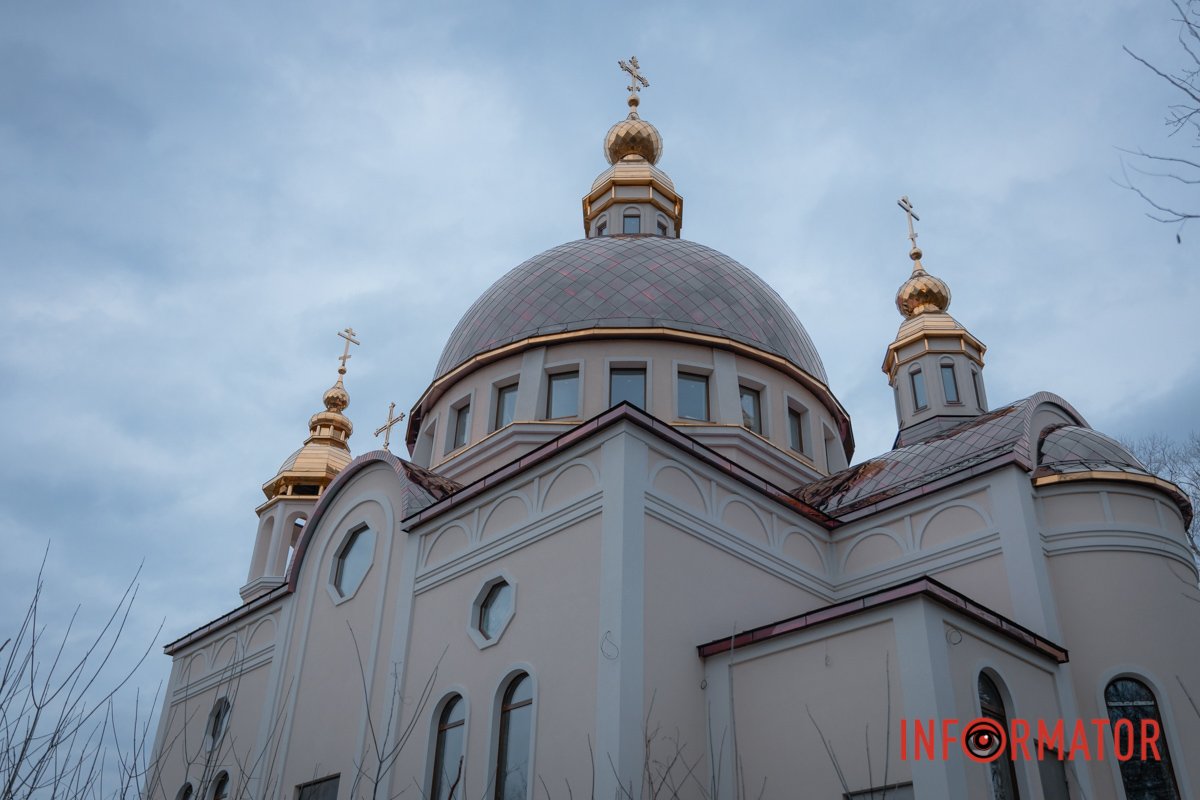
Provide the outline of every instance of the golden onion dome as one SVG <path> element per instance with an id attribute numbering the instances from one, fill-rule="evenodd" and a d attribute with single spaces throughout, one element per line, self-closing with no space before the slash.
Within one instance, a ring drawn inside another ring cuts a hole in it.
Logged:
<path id="1" fill-rule="evenodd" d="M 949 286 L 941 279 L 931 275 L 924 270 L 920 260 L 923 252 L 915 246 L 910 253 L 910 257 L 914 262 L 914 268 L 911 276 L 899 288 L 896 295 L 896 305 L 901 314 L 907 319 L 920 314 L 946 312 L 950 304 L 951 294 Z"/>
<path id="2" fill-rule="evenodd" d="M 638 156 L 653 165 L 661 158 L 663 147 L 663 139 L 658 130 L 651 124 L 640 118 L 637 113 L 638 98 L 634 96 L 629 98 L 630 112 L 626 119 L 622 120 L 611 127 L 606 135 L 604 144 L 605 156 L 610 164 L 616 164 L 623 159 L 630 156 Z"/>
<path id="3" fill-rule="evenodd" d="M 323 403 L 328 411 L 338 413 L 342 412 L 349 405 L 349 398 L 341 377 L 339 375 L 338 381 L 323 394 Z"/>

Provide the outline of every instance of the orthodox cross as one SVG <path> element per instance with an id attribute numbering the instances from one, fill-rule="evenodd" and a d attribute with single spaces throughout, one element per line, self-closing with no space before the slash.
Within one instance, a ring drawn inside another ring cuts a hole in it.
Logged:
<path id="1" fill-rule="evenodd" d="M 911 240 L 913 249 L 917 250 L 916 238 L 917 240 L 917 234 L 914 229 L 913 222 L 915 220 L 919 221 L 919 217 L 915 212 L 913 207 L 907 196 L 903 196 L 898 202 L 898 205 L 906 212 L 910 240 Z"/>
<path id="2" fill-rule="evenodd" d="M 355 338 L 356 334 L 353 329 L 348 327 L 336 335 L 346 340 L 344 354 L 337 359 L 342 363 L 339 369 L 339 374 L 345 374 L 346 370 L 346 361 L 352 357 L 349 352 L 351 344 L 358 345 L 361 343 Z"/>
<path id="3" fill-rule="evenodd" d="M 632 94 L 636 94 L 642 88 L 650 85 L 648 80 L 640 73 L 638 61 L 636 56 L 631 56 L 629 62 L 619 59 L 618 64 L 620 68 L 631 76 L 631 83 L 627 88 Z"/>
<path id="4" fill-rule="evenodd" d="M 400 422 L 405 418 L 405 413 L 401 412 L 398 416 L 392 416 L 395 408 L 395 402 L 390 402 L 389 407 L 387 421 L 381 426 L 375 430 L 374 434 L 377 438 L 381 433 L 384 437 L 384 449 L 389 451 L 391 428 Z"/>

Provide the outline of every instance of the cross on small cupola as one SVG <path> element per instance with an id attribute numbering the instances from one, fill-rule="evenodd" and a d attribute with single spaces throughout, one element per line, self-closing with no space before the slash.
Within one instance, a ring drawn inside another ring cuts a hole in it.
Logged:
<path id="1" fill-rule="evenodd" d="M 913 220 L 920 220 L 907 196 L 902 196 L 897 204 L 906 212 L 909 235 L 908 237 L 912 244 L 912 251 L 914 260 L 919 259 L 921 254 L 916 242 L 918 234 L 914 230 Z"/>
<path id="2" fill-rule="evenodd" d="M 345 340 L 345 348 L 343 353 L 338 359 L 341 365 L 338 371 L 340 375 L 346 374 L 346 361 L 351 358 L 350 349 L 351 344 L 358 345 L 361 343 L 354 337 L 358 334 L 351 328 L 347 328 L 337 333 L 337 335 Z"/>

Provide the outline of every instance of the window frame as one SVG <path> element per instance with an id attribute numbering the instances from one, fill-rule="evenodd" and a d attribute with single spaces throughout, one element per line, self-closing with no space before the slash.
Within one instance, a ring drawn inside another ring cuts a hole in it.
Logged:
<path id="1" fill-rule="evenodd" d="M 314 787 L 330 782 L 335 782 L 335 787 L 334 796 L 337 797 L 337 792 L 340 788 L 340 773 L 336 773 L 295 786 L 295 795 L 298 800 L 301 798 L 305 790 Z"/>
<path id="2" fill-rule="evenodd" d="M 542 409 L 544 413 L 543 420 L 550 421 L 580 419 L 582 414 L 583 382 L 583 373 L 582 364 L 575 362 L 546 369 L 545 376 L 545 390 Z M 554 384 L 556 379 L 561 379 L 570 375 L 574 375 L 576 379 L 575 410 L 573 414 L 555 417 L 551 416 L 554 396 Z"/>
<path id="3" fill-rule="evenodd" d="M 500 569 L 490 573 L 488 578 L 481 583 L 470 606 L 467 628 L 469 636 L 480 650 L 492 647 L 502 639 L 516 614 L 518 601 L 518 583 L 507 570 Z M 494 587 L 505 582 L 512 590 L 511 602 L 507 614 L 492 637 L 485 635 L 480 624 L 483 606 Z"/>
<path id="4" fill-rule="evenodd" d="M 913 402 L 914 412 L 921 412 L 929 409 L 927 383 L 921 367 L 917 367 L 910 369 L 908 373 Z"/>
<path id="5" fill-rule="evenodd" d="M 214 751 L 228 730 L 232 707 L 232 703 L 226 695 L 215 700 L 206 721 L 205 732 L 205 744 L 208 751 Z"/>
<path id="6" fill-rule="evenodd" d="M 642 213 L 637 208 L 626 208 L 622 213 L 622 235 L 640 235 L 642 232 Z M 630 220 L 635 223 L 636 230 L 630 231 Z"/>
<path id="7" fill-rule="evenodd" d="M 209 794 L 209 800 L 227 800 L 230 796 L 230 790 L 232 782 L 227 770 L 222 770 L 214 777 Z M 217 794 L 223 790 L 224 794 Z"/>
<path id="8" fill-rule="evenodd" d="M 471 412 L 473 393 L 450 406 L 452 421 L 447 427 L 448 440 L 446 454 L 454 452 L 466 446 L 470 439 L 471 431 Z"/>
<path id="9" fill-rule="evenodd" d="M 787 423 L 787 441 L 789 450 L 804 456 L 811 460 L 812 454 L 811 413 L 807 406 L 789 396 L 786 403 Z M 792 423 L 793 415 L 798 419 L 800 449 L 794 446 L 792 434 L 793 430 Z"/>
<path id="10" fill-rule="evenodd" d="M 493 396 L 492 433 L 513 423 L 516 419 L 516 409 L 519 396 L 520 383 L 518 379 L 508 379 L 494 385 Z M 512 418 L 507 422 L 501 422 L 501 413 L 504 405 L 503 400 L 511 391 L 513 410 Z"/>
<path id="11" fill-rule="evenodd" d="M 1110 721 L 1109 732 L 1109 739 L 1115 749 L 1117 741 L 1107 693 L 1110 686 L 1119 681 L 1131 681 L 1141 685 L 1151 696 L 1161 732 L 1158 741 L 1161 746 L 1160 752 L 1163 756 L 1176 798 L 1182 798 L 1178 770 L 1173 753 L 1179 752 L 1173 740 L 1175 727 L 1167 706 L 1161 701 L 1165 694 L 1157 688 L 1157 683 L 1143 673 L 1128 671 L 1121 671 L 1110 675 L 1099 686 L 1099 698 L 1106 717 Z M 1115 758 L 1110 759 L 1114 777 L 1114 785 L 1119 788 L 1122 797 L 1129 797 L 1126 787 L 1126 780 L 1123 768 L 1128 762 L 1120 762 Z"/>
<path id="12" fill-rule="evenodd" d="M 466 763 L 470 708 L 464 690 L 458 687 L 452 687 L 435 706 L 431 719 L 431 751 L 429 759 L 429 771 L 425 785 L 429 787 L 429 793 L 425 796 L 431 800 L 437 800 L 440 794 L 440 765 L 443 760 L 446 741 L 445 733 L 460 727 L 462 732 L 461 746 L 461 772 L 457 774 L 460 779 L 466 772 Z M 455 703 L 462 703 L 462 720 L 448 725 L 444 721 L 447 713 Z M 459 779 L 455 794 L 449 795 L 448 800 L 463 797 L 461 780 Z"/>
<path id="13" fill-rule="evenodd" d="M 1005 697 L 1008 693 L 1006 684 L 993 669 L 984 669 L 977 672 L 975 683 L 975 702 L 978 708 L 980 717 L 994 720 L 1006 731 L 1010 730 L 1009 720 L 1011 715 L 1012 699 Z M 1015 759 L 1002 757 L 988 764 L 989 785 L 995 780 L 993 775 L 996 770 L 1006 770 L 1012 788 L 1013 796 L 1004 800 L 1021 800 L 1024 784 L 1018 772 Z M 985 679 L 990 683 L 1000 704 L 999 708 L 984 706 L 981 684 Z M 988 795 L 994 797 L 990 785 Z"/>
<path id="14" fill-rule="evenodd" d="M 526 707 L 530 708 L 527 774 L 529 781 L 526 792 L 526 798 L 532 798 L 534 786 L 532 778 L 537 774 L 535 768 L 536 744 L 536 720 L 538 685 L 533 672 L 528 665 L 520 664 L 509 671 L 499 683 L 495 694 L 491 743 L 490 774 L 493 788 L 491 794 L 493 800 L 502 800 L 500 774 L 502 756 L 506 753 L 506 722 L 511 711 Z M 520 679 L 529 680 L 530 699 L 510 706 L 505 702 Z"/>
<path id="15" fill-rule="evenodd" d="M 328 593 L 336 606 L 353 598 L 365 582 L 376 560 L 376 547 L 380 537 L 376 535 L 374 528 L 363 521 L 350 526 L 342 537 L 334 553 L 326 586 Z M 337 585 L 342 567 L 342 559 L 350 545 L 363 533 L 371 534 L 370 557 L 367 566 L 362 575 L 353 588 L 344 593 Z"/>
<path id="16" fill-rule="evenodd" d="M 676 364 L 673 387 L 674 391 L 674 419 L 692 422 L 711 422 L 712 412 L 712 374 L 711 369 L 694 367 L 692 365 Z M 704 381 L 705 416 L 702 418 L 686 416 L 682 413 L 680 388 L 685 377 L 689 379 L 699 379 Z"/>
<path id="17" fill-rule="evenodd" d="M 645 361 L 634 361 L 623 359 L 606 359 L 605 365 L 606 369 L 608 390 L 608 403 L 606 408 L 611 408 L 616 404 L 613 400 L 613 378 L 615 374 L 640 372 L 642 379 L 642 403 L 638 407 L 642 410 L 648 410 L 650 406 L 650 395 L 651 385 L 649 364 Z"/>
<path id="18" fill-rule="evenodd" d="M 767 435 L 766 431 L 764 401 L 764 391 L 762 387 L 740 377 L 738 386 L 739 390 L 739 409 L 742 419 L 741 427 L 763 437 Z M 746 415 L 743 402 L 747 392 L 753 396 L 757 419 L 757 429 L 745 424 Z"/>
<path id="19" fill-rule="evenodd" d="M 941 381 L 943 394 L 946 404 L 955 406 L 964 405 L 960 388 L 957 379 L 957 371 L 953 362 L 946 360 L 939 363 L 939 374 Z M 954 399 L 951 400 L 951 390 L 953 390 Z M 947 384 L 947 377 L 949 377 L 949 384 Z"/>

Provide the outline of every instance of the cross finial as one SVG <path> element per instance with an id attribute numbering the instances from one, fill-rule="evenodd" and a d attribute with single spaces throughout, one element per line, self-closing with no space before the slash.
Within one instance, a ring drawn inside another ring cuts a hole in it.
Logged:
<path id="1" fill-rule="evenodd" d="M 631 76 L 631 84 L 626 88 L 630 91 L 629 104 L 632 108 L 638 106 L 638 93 L 641 89 L 650 85 L 648 80 L 639 72 L 640 68 L 636 56 L 631 56 L 628 62 L 619 59 L 618 64 L 620 68 Z"/>
<path id="2" fill-rule="evenodd" d="M 356 334 L 351 327 L 349 327 L 337 333 L 338 336 L 346 340 L 344 354 L 337 359 L 342 363 L 338 370 L 339 375 L 344 375 L 346 372 L 346 361 L 352 357 L 349 352 L 351 344 L 358 345 L 361 343 L 355 338 Z"/>
<path id="3" fill-rule="evenodd" d="M 915 220 L 919 221 L 919 217 L 915 212 L 913 207 L 907 196 L 903 196 L 897 203 L 906 213 L 910 240 L 912 244 L 912 251 L 919 252 L 916 242 L 917 234 L 914 229 L 913 222 Z"/>
<path id="4" fill-rule="evenodd" d="M 395 402 L 390 402 L 389 407 L 387 421 L 373 433 L 377 437 L 382 434 L 384 437 L 384 450 L 390 450 L 390 433 L 392 427 L 402 421 L 405 417 L 405 413 L 401 412 L 398 416 L 392 416 L 395 408 Z"/>

